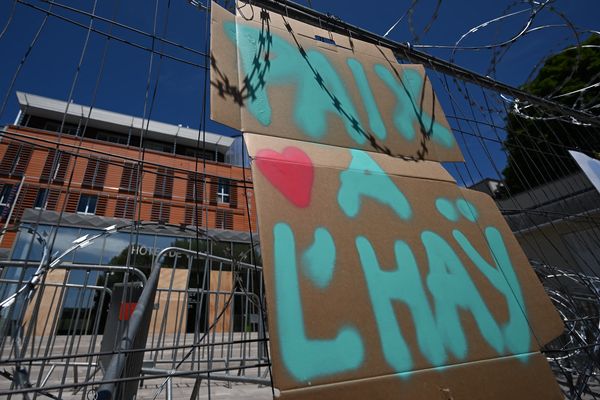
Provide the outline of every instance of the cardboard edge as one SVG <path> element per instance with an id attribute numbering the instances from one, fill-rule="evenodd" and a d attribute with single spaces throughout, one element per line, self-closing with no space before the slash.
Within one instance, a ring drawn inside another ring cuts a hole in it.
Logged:
<path id="1" fill-rule="evenodd" d="M 355 388 L 368 387 L 370 399 L 383 399 L 397 398 L 403 394 L 399 390 L 403 385 L 408 384 L 408 380 L 417 380 L 415 391 L 423 396 L 441 391 L 439 398 L 446 400 L 467 398 L 471 399 L 540 398 L 547 400 L 563 400 L 562 393 L 545 359 L 540 352 L 530 353 L 531 359 L 526 361 L 529 376 L 522 376 L 510 369 L 504 369 L 502 374 L 491 375 L 489 370 L 506 362 L 518 359 L 518 356 L 491 359 L 449 366 L 440 370 L 433 368 L 411 372 L 409 377 L 402 377 L 398 374 L 383 375 L 327 384 L 284 390 L 280 390 L 279 398 L 286 400 L 310 398 L 315 400 L 336 399 L 342 393 L 343 398 L 349 395 L 355 394 Z M 455 383 L 455 388 L 441 379 L 434 379 L 434 382 L 426 382 L 427 378 L 434 374 L 459 371 L 473 379 L 473 383 L 467 383 L 464 378 Z M 514 388 L 515 382 L 518 386 L 527 387 L 528 393 L 519 393 L 516 397 L 504 397 L 510 395 L 515 396 Z M 465 397 L 452 393 L 466 390 L 456 386 L 469 385 L 469 397 Z M 420 398 L 433 398 L 431 397 L 416 397 Z M 535 377 L 535 382 L 530 381 Z"/>
<path id="2" fill-rule="evenodd" d="M 530 278 L 538 283 L 538 291 L 536 301 L 541 302 L 540 306 L 544 308 L 546 312 L 550 314 L 544 321 L 544 328 L 530 325 L 530 329 L 538 346 L 542 347 L 563 334 L 564 330 L 564 323 L 558 312 L 545 291 L 541 282 L 539 282 L 535 272 L 521 246 L 512 232 L 505 219 L 502 217 L 498 219 L 503 224 L 502 229 L 511 233 L 511 237 L 505 237 L 508 246 L 517 248 L 521 252 L 520 256 L 528 262 L 519 268 L 528 268 L 524 271 Z M 478 191 L 460 187 L 459 194 L 463 199 L 468 200 L 471 198 L 478 198 L 483 202 L 493 205 L 497 210 L 497 205 L 489 195 Z M 478 222 L 477 223 L 483 235 L 485 227 Z M 529 293 L 534 296 L 537 293 Z"/>
<path id="3" fill-rule="evenodd" d="M 218 4 L 213 0 L 211 3 L 210 62 L 210 118 L 215 121 L 236 129 L 242 129 L 241 107 L 235 100 L 236 92 L 241 97 L 241 91 L 240 87 L 238 54 L 234 45 L 233 52 L 224 45 L 217 42 L 227 42 L 222 27 L 224 22 L 230 21 L 236 22 L 234 15 Z M 217 65 L 217 60 L 225 60 L 232 58 L 233 62 L 226 64 Z M 236 110 L 232 111 L 235 106 Z"/>
<path id="4" fill-rule="evenodd" d="M 250 3 L 238 2 L 250 6 L 249 16 L 240 16 L 241 10 L 237 7 L 235 16 L 214 2 L 211 17 L 211 68 L 210 77 L 212 87 L 210 92 L 211 106 L 210 117 L 214 120 L 238 130 L 247 131 L 252 130 L 247 125 L 247 109 L 243 104 L 241 88 L 245 78 L 236 47 L 226 38 L 222 28 L 224 22 L 234 22 L 236 27 L 240 24 L 261 24 L 263 11 Z M 338 48 L 334 45 L 320 42 L 313 37 L 317 34 L 343 42 L 338 49 L 347 55 L 359 54 L 364 58 L 383 63 L 396 72 L 405 68 L 415 69 L 424 78 L 422 91 L 432 98 L 432 107 L 437 113 L 436 121 L 448 129 L 454 140 L 454 147 L 447 149 L 442 145 L 431 140 L 424 138 L 431 145 L 428 145 L 430 156 L 420 158 L 417 154 L 405 155 L 407 159 L 453 162 L 464 162 L 458 139 L 450 127 L 424 67 L 419 64 L 400 64 L 390 49 L 335 33 L 292 19 L 286 19 L 282 15 L 265 11 L 270 15 L 269 26 L 280 31 L 285 38 L 290 33 L 284 26 L 287 20 L 293 31 L 305 40 L 310 40 L 313 45 L 325 50 L 337 52 Z M 269 135 L 269 132 L 261 131 L 261 134 Z M 215 60 L 221 63 L 217 66 Z M 275 138 L 281 136 L 272 134 Z M 358 146 L 368 152 L 363 146 Z M 223 60 L 232 62 L 223 63 Z M 357 146 L 346 146 L 354 148 Z"/>
<path id="5" fill-rule="evenodd" d="M 259 151 L 266 148 L 271 149 L 289 147 L 289 145 L 293 145 L 308 153 L 321 155 L 313 165 L 322 168 L 333 168 L 339 170 L 348 170 L 349 166 L 340 159 L 332 156 L 334 151 L 342 151 L 346 152 L 357 151 L 365 152 L 379 165 L 386 171 L 386 175 L 408 177 L 408 178 L 432 180 L 446 182 L 456 184 L 455 180 L 439 162 L 428 160 L 409 160 L 391 157 L 386 154 L 364 150 L 346 148 L 319 143 L 309 142 L 277 137 L 251 132 L 243 132 L 244 140 L 248 149 L 248 153 L 251 159 L 255 159 Z M 415 175 L 419 168 L 421 173 L 426 172 L 420 176 Z M 277 162 L 283 162 L 278 159 Z"/>

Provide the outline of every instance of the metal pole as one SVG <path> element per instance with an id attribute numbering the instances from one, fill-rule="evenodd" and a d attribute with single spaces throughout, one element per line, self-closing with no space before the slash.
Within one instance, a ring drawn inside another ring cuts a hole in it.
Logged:
<path id="1" fill-rule="evenodd" d="M 167 386 L 166 391 L 166 400 L 172 400 L 172 379 L 170 378 L 168 378 Z"/>
<path id="2" fill-rule="evenodd" d="M 20 125 L 21 120 L 22 116 L 22 110 L 20 109 L 19 108 L 18 113 L 13 124 L 13 125 L 17 126 Z"/>
<path id="3" fill-rule="evenodd" d="M 156 257 L 149 277 L 144 287 L 134 311 L 129 321 L 129 327 L 125 331 L 120 342 L 120 346 L 118 351 L 112 358 L 106 370 L 103 381 L 109 381 L 103 384 L 98 388 L 97 395 L 97 400 L 112 400 L 116 393 L 117 383 L 111 381 L 118 380 L 121 376 L 124 370 L 128 351 L 132 349 L 133 344 L 136 337 L 139 333 L 144 318 L 144 314 L 147 308 L 153 305 L 160 275 L 160 262 L 164 255 L 171 251 L 175 251 L 181 253 L 199 257 L 223 261 L 231 262 L 231 260 L 191 250 L 184 249 L 177 247 L 166 247 L 160 251 Z M 252 265 L 244 263 L 240 263 L 237 265 L 248 267 L 253 267 Z"/>
<path id="4" fill-rule="evenodd" d="M 124 369 L 127 356 L 123 351 L 131 350 L 136 336 L 141 327 L 145 312 L 148 307 L 153 305 L 154 300 L 160 274 L 160 261 L 164 254 L 174 248 L 167 247 L 158 254 L 147 282 L 143 289 L 134 311 L 129 321 L 129 325 L 122 336 L 118 353 L 113 356 L 104 374 L 103 381 L 112 381 L 120 378 Z M 114 382 L 101 384 L 97 392 L 97 400 L 109 400 L 114 398 L 116 386 L 118 385 Z"/>

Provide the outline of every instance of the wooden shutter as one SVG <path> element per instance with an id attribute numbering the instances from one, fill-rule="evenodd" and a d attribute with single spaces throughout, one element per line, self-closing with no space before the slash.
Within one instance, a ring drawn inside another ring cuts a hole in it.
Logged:
<path id="1" fill-rule="evenodd" d="M 200 203 L 203 202 L 204 190 L 204 185 L 205 175 L 192 172 L 188 173 L 188 177 L 186 193 L 186 202 L 196 202 Z M 194 194 L 194 187 L 195 189 L 195 197 Z"/>
<path id="2" fill-rule="evenodd" d="M 96 206 L 95 215 L 104 216 L 106 215 L 106 211 L 108 198 L 107 196 L 99 196 Z"/>
<path id="3" fill-rule="evenodd" d="M 172 197 L 174 174 L 174 170 L 170 168 L 158 167 L 157 174 L 155 184 L 155 189 L 154 193 L 155 197 L 170 199 Z"/>
<path id="4" fill-rule="evenodd" d="M 98 190 L 102 190 L 104 186 L 108 164 L 106 160 L 95 158 L 89 158 L 84 175 L 82 186 Z"/>
<path id="5" fill-rule="evenodd" d="M 123 165 L 123 172 L 121 178 L 119 190 L 121 192 L 133 193 L 137 190 L 138 180 L 138 173 L 137 164 L 128 162 Z"/>
<path id="6" fill-rule="evenodd" d="M 129 197 L 122 197 L 117 199 L 117 203 L 115 209 L 115 217 L 120 218 L 124 218 L 132 220 L 134 219 L 134 211 L 135 200 L 133 197 L 127 198 Z"/>
<path id="7" fill-rule="evenodd" d="M 8 146 L 4 155 L 0 163 L 0 175 L 7 176 L 19 177 L 23 176 L 31 158 L 33 147 L 28 144 L 22 144 L 14 142 L 11 142 Z"/>
<path id="8" fill-rule="evenodd" d="M 95 188 L 101 191 L 104 187 L 105 182 L 106 178 L 106 174 L 108 169 L 108 165 L 109 165 L 108 161 L 104 159 L 99 160 L 99 161 L 97 174 L 95 184 Z"/>
<path id="9" fill-rule="evenodd" d="M 95 179 L 96 172 L 98 164 L 98 159 L 92 158 L 91 157 L 88 161 L 84 175 L 82 186 L 85 187 L 89 188 L 93 186 Z"/>
<path id="10" fill-rule="evenodd" d="M 165 202 L 156 202 L 152 204 L 151 217 L 151 221 L 168 223 L 170 216 L 170 204 Z"/>
<path id="11" fill-rule="evenodd" d="M 197 226 L 202 226 L 202 223 L 204 210 L 200 208 L 192 207 L 185 207 L 185 214 L 184 221 L 185 225 L 189 225 L 199 227 Z"/>
<path id="12" fill-rule="evenodd" d="M 15 160 L 16 161 L 20 148 L 19 144 L 14 142 L 10 142 L 7 147 L 6 151 L 0 163 L 0 175 L 9 176 L 12 171 Z"/>
<path id="13" fill-rule="evenodd" d="M 52 183 L 59 184 L 63 184 L 65 180 L 66 173 L 68 168 L 71 155 L 67 153 L 63 152 L 59 152 L 58 163 L 56 166 L 56 170 L 55 177 Z"/>
<path id="14" fill-rule="evenodd" d="M 56 153 L 56 149 L 50 149 L 48 152 L 45 163 L 40 176 L 40 181 L 43 182 L 47 182 L 51 179 L 53 175 L 52 170 L 53 172 L 53 164 Z"/>
<path id="15" fill-rule="evenodd" d="M 60 194 L 60 190 L 51 189 L 48 194 L 48 197 L 46 209 L 49 210 L 55 210 L 57 206 Z"/>
<path id="16" fill-rule="evenodd" d="M 15 210 L 13 214 L 15 220 L 20 219 L 25 209 L 32 208 L 34 205 L 38 192 L 38 188 L 30 186 L 27 186 L 22 189 L 16 204 Z"/>
<path id="17" fill-rule="evenodd" d="M 216 218 L 216 227 L 220 229 L 225 229 L 232 230 L 233 228 L 233 215 L 231 211 L 226 210 L 222 209 L 218 209 L 217 211 Z"/>
<path id="18" fill-rule="evenodd" d="M 67 197 L 67 201 L 65 211 L 71 213 L 75 213 L 77 210 L 79 200 L 80 196 L 80 193 L 72 192 L 73 193 L 69 193 Z"/>
<path id="19" fill-rule="evenodd" d="M 47 157 L 40 178 L 40 182 L 59 184 L 63 184 L 70 160 L 70 154 L 59 151 L 58 152 L 54 149 L 49 149 Z"/>
<path id="20" fill-rule="evenodd" d="M 238 191 L 240 183 L 239 181 L 229 180 L 229 203 L 231 208 L 238 208 Z"/>
<path id="21" fill-rule="evenodd" d="M 164 223 L 169 223 L 170 219 L 170 215 L 171 205 L 168 203 L 164 203 L 163 201 L 162 206 L 161 212 L 161 216 L 160 220 L 166 222 Z"/>
<path id="22" fill-rule="evenodd" d="M 233 213 L 229 211 L 224 211 L 224 229 L 233 230 Z"/>
<path id="23" fill-rule="evenodd" d="M 19 153 L 16 161 L 16 165 L 14 165 L 12 176 L 17 177 L 21 177 L 24 175 L 32 155 L 33 149 L 32 145 L 25 144 L 21 144 Z"/>

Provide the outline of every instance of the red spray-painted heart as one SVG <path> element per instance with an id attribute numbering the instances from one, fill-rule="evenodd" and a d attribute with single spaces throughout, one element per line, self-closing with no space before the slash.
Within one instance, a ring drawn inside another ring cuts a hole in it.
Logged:
<path id="1" fill-rule="evenodd" d="M 309 206 L 311 199 L 311 195 L 314 176 L 314 168 L 311 160 L 307 154 L 300 149 L 295 147 L 285 147 L 281 153 L 269 149 L 265 149 L 258 151 L 255 158 L 255 162 L 258 168 L 271 184 L 289 201 L 298 207 L 304 208 Z"/>

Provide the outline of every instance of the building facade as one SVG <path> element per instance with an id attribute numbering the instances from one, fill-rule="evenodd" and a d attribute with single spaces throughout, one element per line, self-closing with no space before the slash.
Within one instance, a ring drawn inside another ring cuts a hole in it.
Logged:
<path id="1" fill-rule="evenodd" d="M 5 297 L 31 276 L 42 254 L 41 244 L 35 237 L 43 236 L 51 254 L 61 254 L 78 238 L 94 235 L 115 224 L 119 230 L 67 255 L 59 267 L 47 274 L 44 290 L 38 292 L 40 309 L 25 311 L 26 319 L 35 322 L 35 332 L 40 335 L 90 331 L 94 322 L 103 325 L 108 303 L 107 296 L 114 284 L 123 280 L 144 281 L 162 249 L 174 247 L 197 251 L 219 257 L 221 261 L 201 259 L 171 251 L 160 260 L 161 276 L 153 320 L 154 328 L 169 332 L 207 329 L 225 300 L 240 284 L 255 290 L 250 271 L 234 272 L 236 260 L 256 262 L 251 246 L 256 225 L 250 171 L 224 161 L 231 156 L 232 138 L 102 110 L 18 92 L 20 111 L 14 125 L 5 126 L 0 143 L 0 221 L 5 228 L 0 240 L 3 263 L 1 295 Z M 246 329 L 249 322 L 241 320 L 243 301 L 233 294 L 233 298 L 215 327 L 221 330 Z M 47 315 L 58 315 L 56 322 L 48 324 Z"/>

